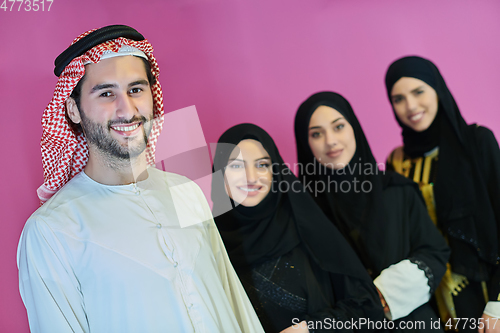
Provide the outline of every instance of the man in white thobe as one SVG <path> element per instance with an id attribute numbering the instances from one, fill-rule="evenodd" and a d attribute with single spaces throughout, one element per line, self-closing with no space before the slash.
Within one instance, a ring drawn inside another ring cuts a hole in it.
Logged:
<path id="1" fill-rule="evenodd" d="M 154 163 L 154 147 L 163 122 L 163 110 L 161 88 L 157 79 L 159 70 L 150 45 L 138 32 L 128 26 L 110 26 L 83 34 L 56 61 L 56 74 L 59 78 L 52 101 L 46 109 L 43 118 L 42 154 L 44 167 L 44 183 L 37 192 L 43 204 L 27 221 L 19 242 L 18 261 L 21 296 L 27 309 L 31 332 L 263 332 L 257 317 L 231 265 L 203 194 L 197 185 L 182 176 L 163 172 L 149 166 Z"/>

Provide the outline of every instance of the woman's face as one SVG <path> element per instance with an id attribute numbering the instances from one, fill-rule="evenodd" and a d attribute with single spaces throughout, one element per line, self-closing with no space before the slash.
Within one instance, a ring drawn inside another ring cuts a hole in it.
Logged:
<path id="1" fill-rule="evenodd" d="M 272 180 L 272 175 L 271 160 L 268 153 L 258 141 L 250 139 L 246 139 L 241 141 L 232 152 L 229 158 L 228 164 L 225 170 L 225 186 L 226 192 L 232 200 L 246 207 L 253 207 L 260 203 L 269 193 Z"/>
<path id="2" fill-rule="evenodd" d="M 350 162 L 354 155 L 356 150 L 356 142 L 353 128 L 340 112 L 328 106 L 319 106 L 314 112 L 311 117 L 309 125 L 309 132 L 308 139 L 309 145 L 316 159 L 323 165 L 332 169 L 342 169 Z"/>
<path id="3" fill-rule="evenodd" d="M 425 82 L 415 78 L 409 77 L 401 77 L 394 85 L 391 92 L 391 101 L 397 117 L 405 125 L 417 132 L 421 132 L 429 128 L 436 116 L 438 109 L 438 97 L 436 91 Z"/>

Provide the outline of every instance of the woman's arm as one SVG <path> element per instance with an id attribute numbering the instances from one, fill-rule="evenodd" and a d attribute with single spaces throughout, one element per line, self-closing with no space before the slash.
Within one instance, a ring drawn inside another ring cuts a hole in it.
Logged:
<path id="1" fill-rule="evenodd" d="M 409 254 L 407 258 L 384 269 L 374 281 L 374 283 L 382 294 L 390 309 L 390 313 L 387 317 L 393 320 L 405 317 L 417 308 L 428 301 L 446 271 L 446 264 L 449 257 L 450 251 L 444 239 L 430 218 L 421 195 L 416 186 L 404 186 L 401 194 L 404 195 L 403 206 L 398 209 L 403 209 L 403 217 L 408 220 L 409 247 Z"/>
<path id="2" fill-rule="evenodd" d="M 333 288 L 334 302 L 331 306 L 326 306 L 313 312 L 308 314 L 304 319 L 307 323 L 324 323 L 323 328 L 319 327 L 319 324 L 312 326 L 316 329 L 309 331 L 317 333 L 328 332 L 335 330 L 345 332 L 371 331 L 374 329 L 369 327 L 369 322 L 373 326 L 375 322 L 380 322 L 384 320 L 384 313 L 376 288 L 370 280 L 360 280 L 344 275 L 330 274 L 331 283 Z"/>
<path id="3" fill-rule="evenodd" d="M 482 171 L 484 175 L 488 193 L 497 223 L 497 227 L 498 239 L 500 239 L 500 154 L 500 149 L 497 141 L 492 131 L 487 128 L 478 125 L 475 129 L 478 145 L 478 149 L 480 153 Z M 500 318 L 500 303 L 498 300 L 500 296 L 500 268 L 497 264 L 488 287 L 490 301 L 489 301 L 484 310 L 483 318 Z M 492 330 L 492 327 L 485 327 L 484 332 L 500 332 L 500 324 L 495 326 L 496 330 Z"/>

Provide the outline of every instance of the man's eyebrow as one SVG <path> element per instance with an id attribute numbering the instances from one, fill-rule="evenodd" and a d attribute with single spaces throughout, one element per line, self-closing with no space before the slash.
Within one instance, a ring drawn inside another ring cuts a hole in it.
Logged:
<path id="1" fill-rule="evenodd" d="M 149 85 L 149 81 L 144 79 L 140 79 L 142 80 L 138 80 L 130 83 L 127 85 L 130 87 L 138 85 Z"/>
<path id="2" fill-rule="evenodd" d="M 346 119 L 344 117 L 340 117 L 336 119 L 331 122 L 331 124 L 333 124 L 338 121 L 342 119 Z M 312 126 L 314 127 L 310 127 L 309 130 L 320 129 L 321 129 L 321 126 Z"/>
<path id="3" fill-rule="evenodd" d="M 91 89 L 91 93 L 93 93 L 100 90 L 114 88 L 118 88 L 118 86 L 117 84 L 107 83 L 103 83 L 105 84 L 100 84 L 96 85 Z M 139 85 L 149 85 L 149 83 L 147 80 L 143 79 L 129 83 L 127 87 L 131 87 Z"/>
<path id="4" fill-rule="evenodd" d="M 117 85 L 115 84 L 103 83 L 105 84 L 100 84 L 96 85 L 92 88 L 90 93 L 93 93 L 100 90 L 112 88 L 117 88 Z"/>

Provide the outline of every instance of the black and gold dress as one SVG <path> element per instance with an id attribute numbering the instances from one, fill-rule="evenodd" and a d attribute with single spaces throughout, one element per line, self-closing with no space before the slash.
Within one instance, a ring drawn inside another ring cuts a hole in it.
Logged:
<path id="1" fill-rule="evenodd" d="M 425 130 L 418 132 L 406 125 L 396 116 L 398 123 L 402 129 L 403 146 L 395 149 L 389 156 L 387 162 L 387 169 L 395 171 L 416 182 L 419 186 L 425 200 L 428 212 L 434 223 L 446 239 L 451 249 L 451 254 L 446 273 L 435 294 L 436 305 L 445 328 L 460 331 L 477 332 L 478 320 L 484 313 L 500 319 L 500 259 L 499 255 L 500 221 L 500 149 L 493 133 L 487 128 L 475 125 L 468 125 L 461 115 L 457 105 L 436 66 L 428 60 L 413 56 L 399 59 L 389 66 L 386 76 L 386 87 L 390 102 L 393 85 L 402 77 L 415 78 L 424 82 L 436 91 L 438 102 L 438 108 L 436 116 L 430 126 Z M 425 111 L 426 104 L 417 106 Z M 469 319 L 464 326 L 464 317 Z M 461 322 L 455 318 L 462 318 Z"/>
<path id="2" fill-rule="evenodd" d="M 489 299 L 488 295 L 486 282 L 469 281 L 466 276 L 453 272 L 448 262 L 446 272 L 440 284 L 435 293 L 435 298 L 438 312 L 444 324 L 448 323 L 453 325 L 453 329 L 457 323 L 455 318 L 480 318 L 484 308 Z M 436 212 L 436 207 L 433 187 L 436 180 L 439 152 L 439 148 L 437 147 L 421 157 L 411 158 L 404 154 L 402 146 L 395 149 L 388 158 L 387 163 L 387 169 L 398 172 L 402 175 L 415 181 L 419 186 L 425 201 L 429 215 L 436 226 L 447 239 L 446 234 L 438 223 Z M 483 299 L 473 296 L 482 293 Z"/>

